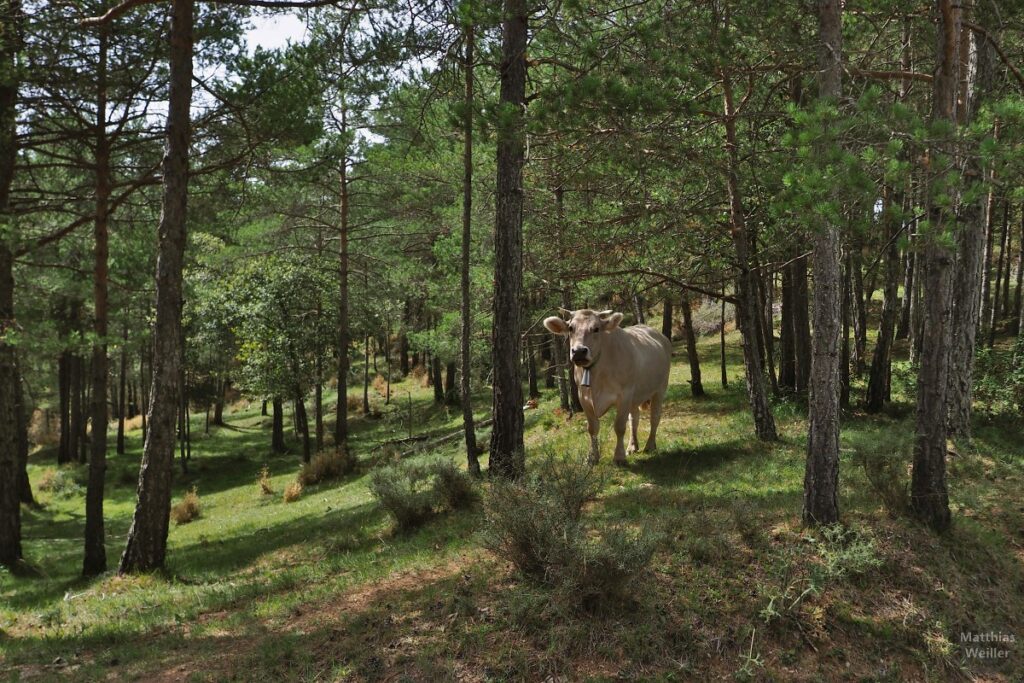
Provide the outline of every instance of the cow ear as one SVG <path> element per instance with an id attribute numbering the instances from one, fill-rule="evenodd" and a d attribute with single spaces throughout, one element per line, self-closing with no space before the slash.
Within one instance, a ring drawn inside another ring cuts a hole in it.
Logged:
<path id="1" fill-rule="evenodd" d="M 623 313 L 619 312 L 611 314 L 604 322 L 604 326 L 603 328 L 605 332 L 610 332 L 618 329 L 623 317 Z"/>
<path id="2" fill-rule="evenodd" d="M 559 317 L 554 316 L 544 319 L 544 326 L 551 332 L 555 334 L 562 335 L 568 334 L 568 326 L 566 322 Z"/>

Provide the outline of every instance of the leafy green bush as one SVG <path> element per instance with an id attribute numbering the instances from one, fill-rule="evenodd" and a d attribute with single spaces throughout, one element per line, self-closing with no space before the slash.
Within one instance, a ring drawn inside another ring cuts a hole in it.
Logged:
<path id="1" fill-rule="evenodd" d="M 405 462 L 377 469 L 371 474 L 369 488 L 371 493 L 395 522 L 399 531 L 408 531 L 420 525 L 432 515 L 437 495 L 432 485 L 429 468 L 421 464 Z"/>
<path id="2" fill-rule="evenodd" d="M 981 348 L 977 353 L 974 374 L 973 399 L 991 412 L 997 414 L 1011 414 L 1024 410 L 1024 335 L 1019 335 L 1012 350 Z"/>

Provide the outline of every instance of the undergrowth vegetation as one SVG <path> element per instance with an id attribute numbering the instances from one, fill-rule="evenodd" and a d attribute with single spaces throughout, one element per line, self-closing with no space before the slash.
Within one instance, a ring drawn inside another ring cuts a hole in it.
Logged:
<path id="1" fill-rule="evenodd" d="M 661 453 L 631 455 L 627 467 L 585 463 L 586 422 L 558 412 L 558 391 L 548 391 L 526 415 L 527 477 L 519 482 L 476 481 L 465 472 L 461 448 L 407 452 L 409 394 L 416 435 L 427 439 L 459 429 L 460 411 L 437 404 L 415 374 L 395 383 L 385 419 L 352 418 L 353 446 L 361 465 L 304 486 L 299 481 L 301 442 L 288 434 L 289 454 L 272 454 L 258 405 L 226 408 L 226 426 L 194 440 L 188 475 L 175 471 L 174 502 L 181 505 L 202 491 L 201 514 L 170 528 L 167 575 L 80 579 L 84 466 L 53 467 L 52 450 L 32 454 L 29 470 L 40 507 L 24 507 L 27 560 L 41 572 L 36 579 L 0 574 L 1 664 L 26 679 L 243 680 L 546 680 L 837 680 L 870 681 L 1020 680 L 1022 655 L 1015 644 L 1006 660 L 970 658 L 960 633 L 1024 633 L 1024 556 L 1020 554 L 1024 452 L 1018 420 L 979 418 L 973 443 L 948 460 L 955 525 L 946 537 L 931 534 L 901 515 L 913 442 L 913 415 L 900 364 L 894 369 L 893 405 L 880 417 L 851 412 L 844 421 L 840 500 L 844 526 L 811 531 L 798 525 L 805 457 L 805 407 L 794 399 L 775 403 L 783 441 L 770 446 L 754 441 L 742 383 L 705 384 L 709 397 L 689 400 L 685 355 L 677 351 L 661 432 Z M 126 456 L 110 456 L 107 506 L 109 560 L 120 551 L 133 511 L 142 433 L 130 430 Z M 729 333 L 729 377 L 742 373 L 736 333 Z M 717 337 L 702 342 L 703 357 L 717 357 Z M 604 428 L 601 437 L 607 453 L 615 434 Z"/>

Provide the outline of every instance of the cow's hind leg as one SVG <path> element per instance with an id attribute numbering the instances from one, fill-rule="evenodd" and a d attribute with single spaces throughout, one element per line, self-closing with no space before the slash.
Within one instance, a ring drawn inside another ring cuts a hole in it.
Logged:
<path id="1" fill-rule="evenodd" d="M 629 411 L 619 408 L 616 415 L 614 426 L 616 434 L 616 446 L 614 458 L 614 462 L 619 465 L 624 465 L 626 462 L 626 452 L 624 446 L 624 438 L 627 425 L 627 420 L 630 414 Z"/>
<path id="2" fill-rule="evenodd" d="M 660 421 L 663 402 L 664 394 L 660 393 L 651 398 L 650 411 L 651 427 L 648 439 L 644 448 L 644 452 L 649 453 L 653 452 L 657 450 L 656 439 L 657 432 Z"/>
<path id="3" fill-rule="evenodd" d="M 639 407 L 634 407 L 629 414 L 629 420 L 630 436 L 626 452 L 628 454 L 635 453 L 639 448 L 637 435 L 640 412 Z"/>

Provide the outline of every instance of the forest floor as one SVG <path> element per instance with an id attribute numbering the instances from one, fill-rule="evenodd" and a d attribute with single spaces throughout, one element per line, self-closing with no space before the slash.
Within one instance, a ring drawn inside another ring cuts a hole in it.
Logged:
<path id="1" fill-rule="evenodd" d="M 270 454 L 269 421 L 257 405 L 238 404 L 225 414 L 227 425 L 204 434 L 202 416 L 193 416 L 191 472 L 175 477 L 174 501 L 195 486 L 203 506 L 199 519 L 170 529 L 167 572 L 142 577 L 79 579 L 84 518 L 83 469 L 56 474 L 51 450 L 32 454 L 30 472 L 41 506 L 25 510 L 25 551 L 38 577 L 0 576 L 0 680 L 274 681 L 279 680 L 745 680 L 814 681 L 1024 681 L 1024 424 L 1017 418 L 977 415 L 972 446 L 949 456 L 950 495 L 956 524 L 947 535 L 936 536 L 883 505 L 886 465 L 905 478 L 915 430 L 906 363 L 898 362 L 893 381 L 894 402 L 884 415 L 868 416 L 856 408 L 844 417 L 840 501 L 846 532 L 809 532 L 799 525 L 806 440 L 805 404 L 791 399 L 774 401 L 781 443 L 756 442 L 743 388 L 738 338 L 729 335 L 729 389 L 720 387 L 716 338 L 701 343 L 707 398 L 691 399 L 685 353 L 677 345 L 658 453 L 633 455 L 624 469 L 609 463 L 614 437 L 607 417 L 602 432 L 606 487 L 587 513 L 600 526 L 615 523 L 656 528 L 667 535 L 648 573 L 632 587 L 629 603 L 584 610 L 565 608 L 545 588 L 528 583 L 478 544 L 482 507 L 436 517 L 417 532 L 399 536 L 366 488 L 371 467 L 406 448 L 379 445 L 407 435 L 410 404 L 416 433 L 455 431 L 461 423 L 460 409 L 433 405 L 431 390 L 412 378 L 394 385 L 392 406 L 373 393 L 381 418 L 355 417 L 352 442 L 364 465 L 345 480 L 307 487 L 296 502 L 284 503 L 281 493 L 298 471 L 300 446 L 292 437 L 289 455 Z M 133 511 L 141 435 L 130 431 L 128 453 L 110 458 L 106 504 L 109 564 L 116 565 Z M 537 408 L 526 412 L 528 452 L 584 453 L 587 443 L 584 419 L 561 414 L 556 391 L 545 390 Z M 963 635 L 982 637 L 989 657 L 977 656 Z M 263 495 L 256 479 L 266 465 L 274 494 Z M 461 441 L 454 440 L 441 452 L 462 462 Z"/>

